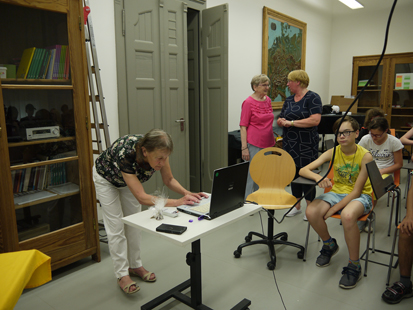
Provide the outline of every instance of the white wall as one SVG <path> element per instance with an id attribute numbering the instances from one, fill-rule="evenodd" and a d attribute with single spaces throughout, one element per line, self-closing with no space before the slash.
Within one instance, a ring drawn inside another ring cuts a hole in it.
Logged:
<path id="1" fill-rule="evenodd" d="M 389 0 L 389 8 L 369 14 L 364 13 L 363 9 L 354 11 L 347 10 L 348 14 L 333 18 L 331 14 L 334 0 L 207 0 L 207 8 L 228 2 L 229 6 L 229 131 L 238 129 L 242 101 L 252 92 L 249 84 L 252 76 L 261 72 L 262 8 L 265 6 L 307 23 L 306 69 L 310 77 L 310 89 L 318 93 L 321 97 L 324 104 L 328 104 L 332 95 L 350 95 L 351 86 L 352 56 L 380 54 L 382 49 L 385 28 L 392 1 Z M 118 120 L 116 66 L 114 28 L 114 5 L 112 0 L 89 0 L 94 28 L 104 93 L 110 133 L 112 141 L 119 137 Z M 413 27 L 413 0 L 399 0 L 392 21 L 387 53 L 413 52 L 413 42 L 411 35 Z"/>
<path id="2" fill-rule="evenodd" d="M 367 15 L 363 13 L 363 10 L 356 10 L 349 14 L 341 15 L 333 20 L 330 72 L 329 79 L 330 95 L 350 95 L 351 91 L 352 61 L 353 56 L 374 55 L 380 55 L 383 49 L 386 27 L 391 7 L 393 1 L 388 0 L 389 4 L 387 9 L 371 13 Z M 413 28 L 413 1 L 409 0 L 403 0 L 398 2 L 394 11 L 390 27 L 389 36 L 387 45 L 386 54 L 394 53 L 413 52 L 413 41 L 411 32 Z"/>
<path id="3" fill-rule="evenodd" d="M 228 126 L 229 131 L 238 129 L 242 103 L 252 92 L 250 85 L 251 78 L 255 75 L 261 73 L 262 63 L 262 35 L 263 27 L 262 23 L 263 7 L 265 6 L 301 21 L 307 23 L 306 70 L 310 77 L 310 83 L 309 88 L 319 94 L 324 103 L 329 97 L 328 84 L 325 78 L 329 76 L 330 53 L 332 20 L 329 13 L 329 1 L 319 0 L 308 1 L 294 0 L 257 0 L 253 1 L 245 0 L 207 0 L 207 8 L 228 2 L 229 8 L 229 114 Z M 327 6 L 322 10 L 313 3 L 323 3 Z"/>

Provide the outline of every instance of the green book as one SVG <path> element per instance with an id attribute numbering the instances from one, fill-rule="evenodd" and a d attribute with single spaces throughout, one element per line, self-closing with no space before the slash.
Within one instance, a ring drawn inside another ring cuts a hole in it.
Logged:
<path id="1" fill-rule="evenodd" d="M 32 79 L 34 78 L 34 74 L 40 53 L 40 51 L 37 47 L 36 50 L 34 52 L 33 57 L 31 61 L 30 65 L 26 78 L 28 79 Z"/>

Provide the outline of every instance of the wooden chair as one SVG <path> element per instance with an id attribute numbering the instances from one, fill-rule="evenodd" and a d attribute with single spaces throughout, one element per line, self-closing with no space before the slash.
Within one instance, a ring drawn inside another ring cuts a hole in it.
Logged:
<path id="1" fill-rule="evenodd" d="M 295 175 L 295 163 L 291 156 L 285 151 L 279 148 L 271 147 L 262 150 L 255 155 L 250 164 L 250 172 L 251 178 L 258 184 L 259 189 L 248 196 L 246 201 L 252 201 L 263 207 L 268 212 L 268 225 L 267 236 L 257 232 L 249 232 L 245 239 L 246 243 L 241 244 L 234 252 L 234 256 L 238 258 L 241 256 L 243 248 L 257 244 L 264 244 L 268 246 L 271 260 L 267 263 L 267 267 L 271 270 L 275 270 L 276 260 L 274 245 L 279 244 L 296 247 L 300 250 L 297 254 L 298 258 L 302 259 L 304 254 L 304 247 L 288 241 L 288 235 L 285 231 L 274 235 L 274 214 L 275 210 L 288 209 L 295 205 L 297 201 L 295 197 L 286 191 L 285 187 L 290 184 Z M 261 239 L 252 241 L 252 235 L 259 237 Z"/>

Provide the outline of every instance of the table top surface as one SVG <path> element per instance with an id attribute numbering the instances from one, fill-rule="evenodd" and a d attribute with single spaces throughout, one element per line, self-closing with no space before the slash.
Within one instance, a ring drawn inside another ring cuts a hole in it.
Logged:
<path id="1" fill-rule="evenodd" d="M 153 210 L 148 210 L 124 217 L 122 221 L 126 224 L 153 234 L 159 237 L 170 241 L 180 246 L 184 246 L 216 230 L 217 229 L 228 225 L 259 211 L 262 206 L 251 204 L 245 204 L 243 207 L 239 208 L 212 220 L 200 220 L 196 217 L 185 213 L 179 212 L 177 217 L 173 218 L 165 215 L 163 220 L 158 220 L 151 218 L 153 214 Z M 173 225 L 186 226 L 187 230 L 181 235 L 157 232 L 155 228 L 164 223 Z"/>

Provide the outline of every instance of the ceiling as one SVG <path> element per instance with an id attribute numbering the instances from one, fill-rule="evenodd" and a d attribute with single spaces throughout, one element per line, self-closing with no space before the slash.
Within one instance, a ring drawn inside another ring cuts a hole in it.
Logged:
<path id="1" fill-rule="evenodd" d="M 365 7 L 362 9 L 352 10 L 338 0 L 329 0 L 333 3 L 332 8 L 332 12 L 333 16 L 338 15 L 350 14 L 357 11 L 363 11 L 364 14 L 367 13 L 386 10 L 390 13 L 391 8 L 393 4 L 394 0 L 357 0 Z M 395 10 L 399 10 L 409 6 L 413 10 L 413 0 L 398 0 L 396 6 Z"/>

